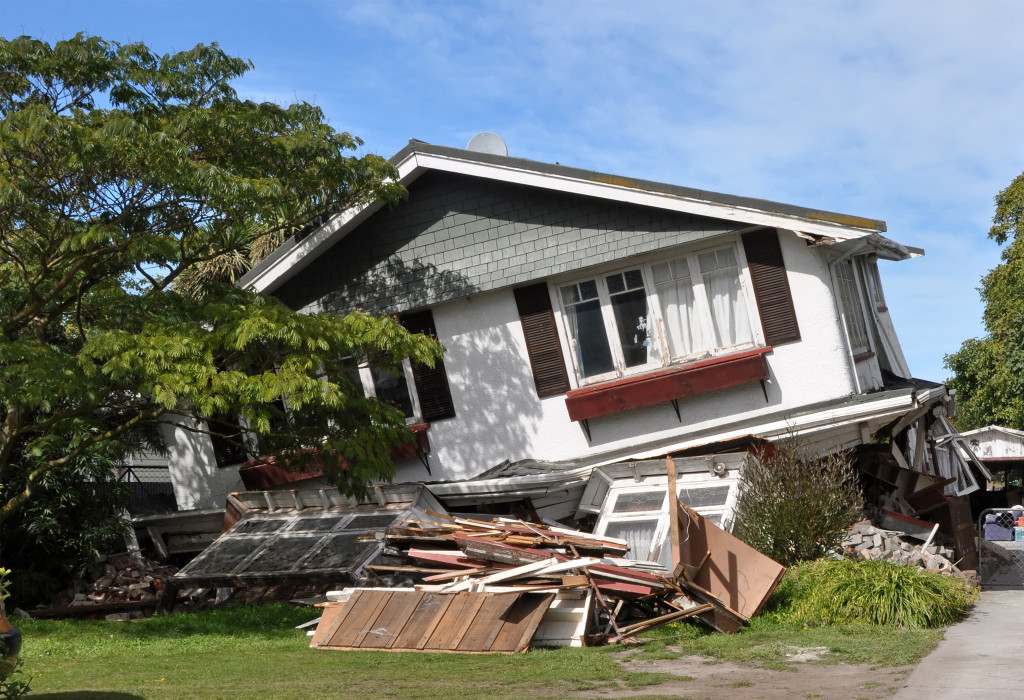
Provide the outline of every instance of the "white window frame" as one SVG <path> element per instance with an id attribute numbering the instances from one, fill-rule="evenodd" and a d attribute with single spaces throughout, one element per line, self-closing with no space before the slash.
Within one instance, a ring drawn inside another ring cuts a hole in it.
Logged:
<path id="1" fill-rule="evenodd" d="M 696 248 L 659 253 L 657 257 L 650 257 L 627 266 L 605 267 L 587 275 L 561 279 L 551 283 L 552 308 L 556 310 L 556 322 L 565 354 L 569 359 L 576 386 L 584 386 L 650 372 L 661 368 L 735 353 L 747 349 L 765 346 L 762 329 L 744 250 L 738 239 L 729 239 Z M 653 265 L 684 259 L 691 273 L 690 280 L 694 294 L 696 311 L 706 338 L 714 339 L 713 310 L 705 289 L 698 262 L 699 255 L 730 247 L 735 257 L 742 302 L 750 327 L 751 340 L 727 346 L 717 346 L 680 356 L 672 357 L 658 295 L 654 282 Z M 575 339 L 570 329 L 569 315 L 562 294 L 563 288 L 593 280 L 597 287 L 605 333 L 611 350 L 613 365 L 612 371 L 584 377 L 578 363 Z M 608 277 L 637 269 L 641 270 L 648 309 L 648 340 L 657 347 L 645 364 L 626 368 L 606 281 Z"/>
<path id="2" fill-rule="evenodd" d="M 412 409 L 412 415 L 405 418 L 406 425 L 416 425 L 424 422 L 413 373 L 411 361 L 409 358 L 404 358 L 399 368 L 406 381 Z M 370 398 L 377 398 L 377 391 L 372 372 L 372 368 L 368 362 L 362 362 L 357 367 L 358 375 L 365 397 Z"/>
<path id="3" fill-rule="evenodd" d="M 871 303 L 866 294 L 859 264 L 855 264 L 855 260 L 847 258 L 836 262 L 833 267 L 833 271 L 838 309 L 844 325 L 844 330 L 850 347 L 851 353 L 855 358 L 873 351 L 871 330 L 872 322 L 867 313 L 868 303 Z M 854 333 L 850 323 L 860 320 L 860 327 L 863 331 L 863 345 L 855 345 Z M 852 277 L 848 280 L 840 275 L 840 269 L 848 269 Z M 853 308 L 847 307 L 847 300 L 851 303 Z"/>
<path id="4" fill-rule="evenodd" d="M 638 560 L 664 563 L 672 555 L 666 551 L 671 538 L 671 524 L 669 518 L 669 498 L 663 498 L 660 509 L 619 513 L 613 511 L 620 496 L 638 493 L 667 493 L 667 477 L 655 477 L 628 486 L 610 485 L 598 515 L 594 530 L 597 535 L 606 536 L 610 527 L 620 523 L 640 522 L 656 520 L 647 559 Z M 682 475 L 677 483 L 677 496 L 684 491 L 694 491 L 728 486 L 725 504 L 692 507 L 694 511 L 706 518 L 718 518 L 718 526 L 724 530 L 730 530 L 739 482 L 738 475 L 731 478 L 711 480 L 700 473 Z M 637 560 L 639 552 L 628 552 L 625 557 Z"/>

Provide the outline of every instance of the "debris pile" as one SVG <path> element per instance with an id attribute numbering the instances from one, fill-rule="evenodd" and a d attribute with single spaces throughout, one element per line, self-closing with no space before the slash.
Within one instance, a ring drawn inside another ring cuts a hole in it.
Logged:
<path id="1" fill-rule="evenodd" d="M 311 644 L 314 648 L 497 652 L 512 653 L 533 645 L 586 645 L 630 642 L 639 633 L 691 617 L 729 634 L 736 631 L 763 606 L 785 569 L 679 503 L 678 517 L 684 534 L 673 537 L 673 571 L 654 563 L 622 558 L 630 550 L 627 541 L 542 524 L 502 518 L 487 522 L 429 513 L 441 522 L 399 522 L 387 529 L 384 542 L 394 564 L 371 564 L 366 568 L 384 579 L 398 575 L 412 579 L 415 585 L 398 588 L 352 588 L 332 592 Z"/>
<path id="2" fill-rule="evenodd" d="M 932 544 L 930 537 L 921 542 L 915 542 L 916 538 L 899 531 L 887 530 L 874 526 L 868 521 L 863 521 L 853 525 L 842 542 L 843 550 L 849 558 L 877 559 L 888 560 L 901 565 L 922 567 L 930 571 L 958 576 L 967 580 L 973 580 L 974 572 L 962 572 L 954 563 L 954 552 L 951 548 L 937 544 Z"/>
<path id="3" fill-rule="evenodd" d="M 110 556 L 95 566 L 87 580 L 81 581 L 59 593 L 47 608 L 38 608 L 30 612 L 35 618 L 56 617 L 101 617 L 113 621 L 139 618 L 156 608 L 163 588 L 163 582 L 176 571 L 176 567 L 161 565 L 151 560 L 123 553 Z"/>

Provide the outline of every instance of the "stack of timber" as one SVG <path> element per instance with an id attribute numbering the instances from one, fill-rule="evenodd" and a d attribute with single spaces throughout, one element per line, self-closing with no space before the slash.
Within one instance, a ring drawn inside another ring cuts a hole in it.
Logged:
<path id="1" fill-rule="evenodd" d="M 439 651 L 469 653 L 516 653 L 531 645 L 585 645 L 634 642 L 638 634 L 685 619 L 696 619 L 722 632 L 733 633 L 760 610 L 786 570 L 677 501 L 672 520 L 673 571 L 669 571 L 655 563 L 626 559 L 627 542 L 550 525 L 500 518 L 487 522 L 432 514 L 445 522 L 400 522 L 387 530 L 386 542 L 395 563 L 367 566 L 387 581 L 397 573 L 415 580 L 414 585 L 401 588 L 352 588 L 329 592 L 325 611 L 312 635 L 313 648 Z"/>

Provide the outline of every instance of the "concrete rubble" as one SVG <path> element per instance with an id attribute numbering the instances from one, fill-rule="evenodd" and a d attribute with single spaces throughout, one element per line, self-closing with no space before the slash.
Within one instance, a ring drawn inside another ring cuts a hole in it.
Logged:
<path id="1" fill-rule="evenodd" d="M 934 572 L 957 576 L 978 585 L 977 572 L 973 570 L 962 571 L 956 566 L 954 550 L 947 546 L 920 541 L 899 531 L 887 530 L 877 527 L 869 521 L 861 521 L 852 526 L 841 544 L 843 552 L 847 557 L 871 560 L 888 560 L 900 565 L 917 566 Z"/>

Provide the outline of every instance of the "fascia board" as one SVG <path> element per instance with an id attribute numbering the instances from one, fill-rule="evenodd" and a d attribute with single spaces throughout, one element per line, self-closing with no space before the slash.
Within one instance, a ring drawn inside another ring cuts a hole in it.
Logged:
<path id="1" fill-rule="evenodd" d="M 879 233 L 876 229 L 847 226 L 801 217 L 763 211 L 753 208 L 706 201 L 670 193 L 645 190 L 626 184 L 616 184 L 610 176 L 607 182 L 595 172 L 594 179 L 584 179 L 552 173 L 543 173 L 515 167 L 467 160 L 433 153 L 419 154 L 419 162 L 428 168 L 582 195 L 737 222 L 748 225 L 759 225 L 799 230 L 806 233 L 830 237 L 839 241 L 856 239 Z"/>
<path id="2" fill-rule="evenodd" d="M 874 401 L 819 411 L 800 416 L 793 416 L 758 424 L 754 420 L 726 432 L 709 434 L 677 443 L 621 453 L 608 457 L 595 456 L 594 464 L 574 469 L 527 476 L 428 484 L 428 488 L 439 497 L 478 496 L 523 492 L 551 487 L 562 489 L 589 478 L 592 471 L 598 467 L 627 461 L 657 458 L 679 450 L 756 435 L 766 439 L 806 434 L 862 422 L 869 419 L 876 422 L 888 422 L 919 405 L 913 392 L 907 391 Z"/>
<path id="3" fill-rule="evenodd" d="M 752 435 L 767 439 L 797 436 L 858 423 L 869 419 L 887 421 L 897 417 L 918 404 L 911 393 L 864 404 L 836 408 L 804 415 L 789 417 L 760 424 L 748 424 L 743 428 L 670 445 L 635 453 L 622 459 L 647 459 L 713 442 L 730 440 Z"/>

